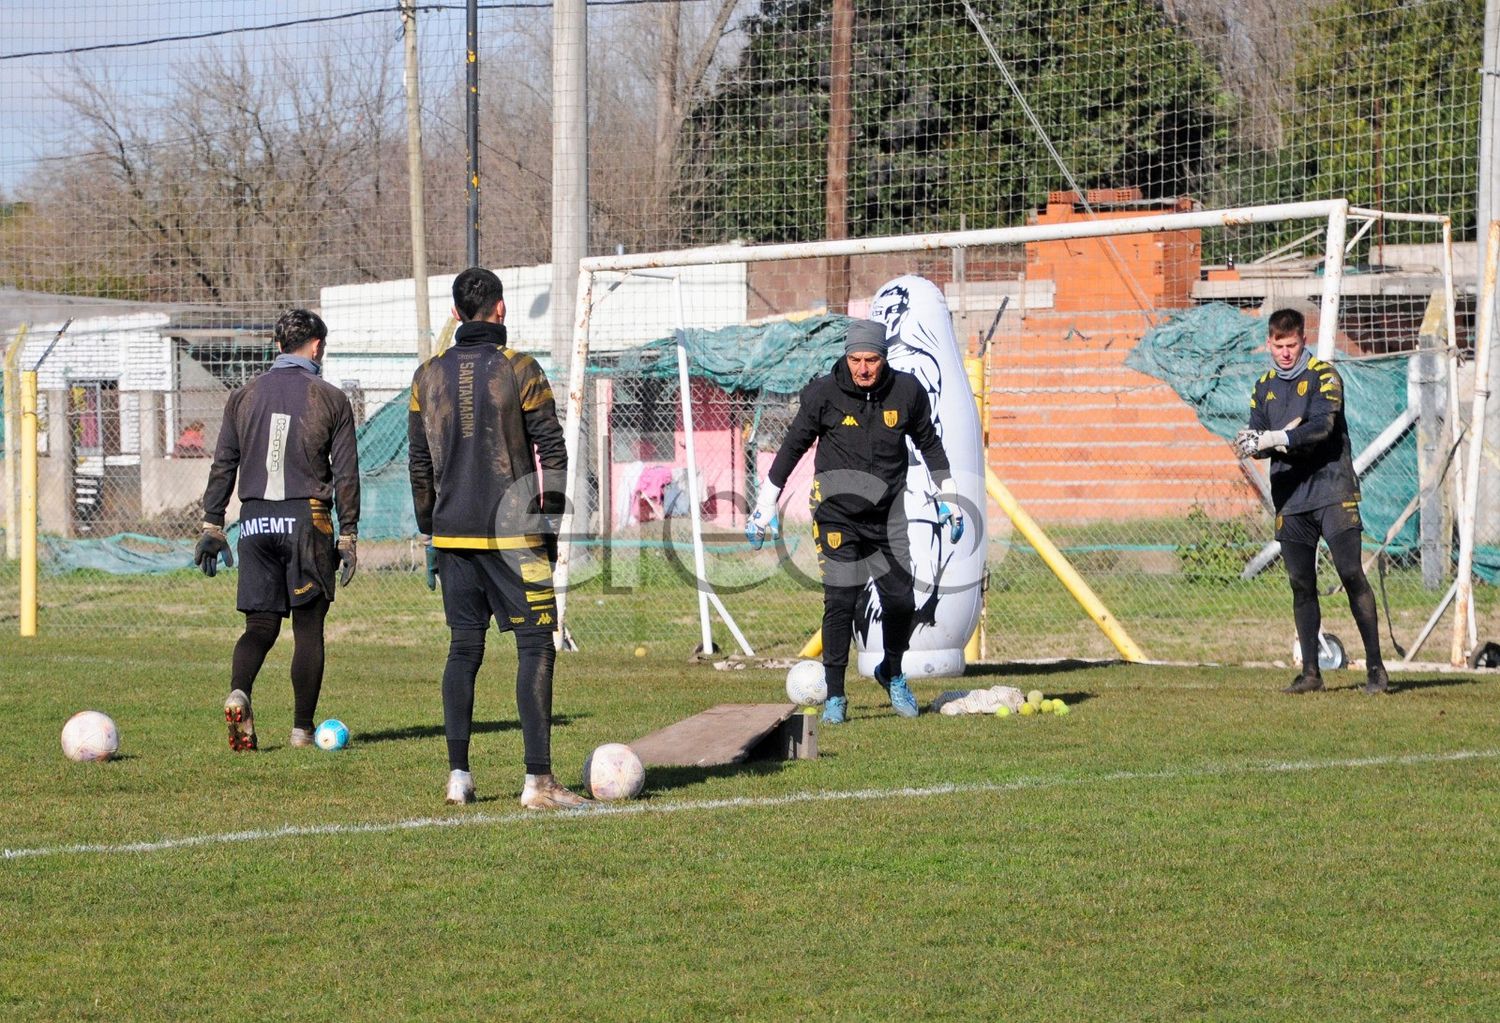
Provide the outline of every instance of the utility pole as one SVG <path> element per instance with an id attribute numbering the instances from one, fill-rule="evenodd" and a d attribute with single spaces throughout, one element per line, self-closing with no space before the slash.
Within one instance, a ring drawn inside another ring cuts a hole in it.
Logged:
<path id="1" fill-rule="evenodd" d="M 552 69 L 553 103 L 552 288 L 550 306 L 552 321 L 551 355 L 554 373 L 566 369 L 571 354 L 574 310 L 579 262 L 588 252 L 587 14 L 585 0 L 554 0 L 553 65 Z"/>
<path id="2" fill-rule="evenodd" d="M 1477 242 L 1484 238 L 1490 222 L 1500 216 L 1500 0 L 1485 0 L 1482 60 L 1480 71 L 1481 93 L 1479 163 L 1477 190 L 1476 248 L 1483 249 Z M 1489 464 L 1481 474 L 1479 511 L 1475 524 L 1475 544 L 1490 546 L 1500 543 L 1500 472 Z M 1500 401 L 1489 403 L 1484 425 L 1485 446 L 1492 451 L 1500 444 Z M 1487 383 L 1491 394 L 1500 393 L 1500 359 L 1491 360 Z M 1500 322 L 1496 317 L 1485 318 L 1476 311 L 1476 322 Z M 1471 436 L 1478 431 L 1471 426 Z"/>
<path id="3" fill-rule="evenodd" d="M 478 0 L 467 0 L 466 27 L 466 96 L 466 141 L 468 157 L 467 261 L 469 266 L 480 266 L 479 231 L 479 94 L 478 33 Z"/>
<path id="4" fill-rule="evenodd" d="M 425 242 L 425 223 L 419 71 L 416 0 L 400 0 L 405 52 L 404 83 L 406 106 L 407 146 L 409 182 L 409 200 L 418 360 L 424 362 L 433 355 L 428 292 L 428 275 Z"/>
<path id="5" fill-rule="evenodd" d="M 832 9 L 827 167 L 825 237 L 831 241 L 848 238 L 848 171 L 852 115 L 850 87 L 854 17 L 853 0 L 834 0 Z M 850 291 L 850 260 L 847 255 L 826 258 L 828 312 L 847 313 Z"/>

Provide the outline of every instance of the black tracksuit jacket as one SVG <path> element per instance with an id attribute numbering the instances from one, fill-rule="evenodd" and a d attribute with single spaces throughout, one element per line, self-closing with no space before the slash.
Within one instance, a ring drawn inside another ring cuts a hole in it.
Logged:
<path id="1" fill-rule="evenodd" d="M 504 325 L 473 321 L 459 326 L 453 347 L 420 365 L 413 378 L 408 417 L 409 473 L 418 528 L 440 548 L 509 549 L 535 546 L 550 527 L 539 515 L 562 512 L 568 457 L 551 387 L 536 359 L 507 347 Z"/>
<path id="2" fill-rule="evenodd" d="M 222 526 L 237 474 L 240 501 L 314 499 L 336 506 L 340 534 L 356 535 L 360 509 L 360 485 L 356 433 L 350 401 L 340 389 L 300 366 L 274 367 L 229 395 L 203 500 L 204 521 Z"/>
<path id="3" fill-rule="evenodd" d="M 1344 413 L 1343 384 L 1332 364 L 1310 357 L 1307 368 L 1294 380 L 1282 380 L 1273 369 L 1260 377 L 1252 392 L 1249 428 L 1256 430 L 1287 430 L 1289 441 L 1286 452 L 1270 452 L 1270 476 L 1273 504 L 1278 514 L 1296 514 L 1360 499 L 1358 481 L 1352 465 L 1350 440 Z M 1286 429 L 1293 420 L 1301 420 L 1298 426 Z"/>
<path id="4" fill-rule="evenodd" d="M 815 479 L 818 518 L 881 518 L 904 492 L 910 460 L 906 440 L 910 436 L 937 484 L 949 478 L 949 461 L 932 423 L 929 397 L 916 376 L 884 366 L 873 387 L 865 389 L 856 385 L 844 359 L 840 358 L 831 372 L 812 381 L 802 390 L 799 408 L 768 473 L 771 484 L 782 487 L 801 458 L 816 440 Z M 869 479 L 869 486 L 851 485 L 850 469 Z"/>

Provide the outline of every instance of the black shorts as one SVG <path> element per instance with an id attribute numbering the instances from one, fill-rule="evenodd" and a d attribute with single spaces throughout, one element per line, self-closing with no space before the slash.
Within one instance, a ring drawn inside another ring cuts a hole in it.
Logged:
<path id="1" fill-rule="evenodd" d="M 1320 538 L 1331 538 L 1349 529 L 1362 530 L 1362 524 L 1357 501 L 1347 501 L 1308 511 L 1276 516 L 1276 539 L 1281 542 L 1316 547 Z"/>
<path id="2" fill-rule="evenodd" d="M 556 628 L 556 603 L 550 563 L 543 547 L 510 550 L 477 550 L 450 548 L 437 548 L 437 563 L 447 625 L 454 630 L 486 630 L 492 617 L 502 631 L 543 627 L 549 632 Z"/>
<path id="3" fill-rule="evenodd" d="M 269 612 L 287 616 L 290 609 L 310 602 L 322 596 L 332 602 L 337 561 L 336 544 L 329 506 L 318 500 L 306 498 L 280 501 L 248 500 L 241 505 L 237 553 L 239 561 L 237 602 L 240 612 Z"/>

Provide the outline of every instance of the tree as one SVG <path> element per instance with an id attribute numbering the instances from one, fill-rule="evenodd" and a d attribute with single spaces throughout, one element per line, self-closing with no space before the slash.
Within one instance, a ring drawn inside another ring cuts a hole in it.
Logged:
<path id="1" fill-rule="evenodd" d="M 957 228 L 962 216 L 971 228 L 1011 223 L 1065 183 L 1062 175 L 956 0 L 895 0 L 856 23 L 854 62 L 854 140 L 850 170 L 850 234 L 855 236 Z M 1081 0 L 1061 0 L 1018 11 L 1002 0 L 975 2 L 1000 54 L 1063 160 L 1083 187 L 1138 185 L 1151 197 L 1190 193 L 1212 164 L 1223 115 L 1216 73 L 1198 50 L 1171 30 L 1158 7 L 1143 0 L 1100 5 Z M 815 239 L 823 232 L 830 0 L 768 0 L 747 23 L 750 38 L 739 62 L 691 118 L 693 157 L 680 187 L 708 233 L 763 242 Z"/>
<path id="2" fill-rule="evenodd" d="M 1319 14 L 1315 29 L 1299 51 L 1294 80 L 1294 103 L 1286 118 L 1289 162 L 1305 196 L 1346 196 L 1355 204 L 1402 211 L 1452 214 L 1457 237 L 1475 237 L 1475 194 L 1484 0 L 1424 0 L 1396 3 L 1391 0 L 1336 0 Z M 1401 234 L 1402 226 L 1392 224 L 1386 237 Z"/>
<path id="3" fill-rule="evenodd" d="M 391 252 L 408 250 L 371 211 L 404 204 L 404 192 L 389 179 L 400 151 L 391 129 L 392 95 L 384 69 L 366 65 L 362 74 L 325 65 L 310 69 L 283 56 L 257 67 L 241 52 L 198 59 L 177 69 L 165 96 L 124 98 L 105 76 L 82 72 L 59 92 L 71 111 L 75 149 L 41 193 L 28 224 L 27 244 L 10 275 L 21 286 L 105 296 L 273 308 L 315 301 L 322 284 L 393 277 Z"/>

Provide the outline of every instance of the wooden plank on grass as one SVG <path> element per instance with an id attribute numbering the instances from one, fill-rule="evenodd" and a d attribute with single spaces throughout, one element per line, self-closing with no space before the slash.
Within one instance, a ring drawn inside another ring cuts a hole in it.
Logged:
<path id="1" fill-rule="evenodd" d="M 705 767 L 744 762 L 766 737 L 775 732 L 799 710 L 793 703 L 776 704 L 721 704 L 661 729 L 629 744 L 645 766 L 682 766 Z"/>

